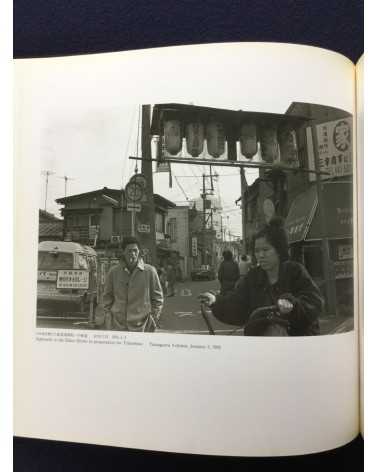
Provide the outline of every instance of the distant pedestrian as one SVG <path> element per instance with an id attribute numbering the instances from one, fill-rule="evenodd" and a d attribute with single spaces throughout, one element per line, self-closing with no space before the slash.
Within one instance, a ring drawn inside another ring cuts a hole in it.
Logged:
<path id="1" fill-rule="evenodd" d="M 223 260 L 220 265 L 218 272 L 218 279 L 220 283 L 220 292 L 223 296 L 230 291 L 234 290 L 235 285 L 238 280 L 240 276 L 239 266 L 233 258 L 231 251 L 225 250 L 222 255 L 223 255 Z"/>
<path id="2" fill-rule="evenodd" d="M 249 260 L 248 259 L 247 255 L 242 255 L 241 260 L 239 263 L 239 265 L 240 277 L 241 277 L 245 276 L 248 272 L 251 266 L 251 264 Z"/>
<path id="3" fill-rule="evenodd" d="M 164 267 L 163 266 L 159 266 L 161 267 L 158 267 L 157 271 L 159 278 L 163 291 L 164 295 L 167 295 L 167 284 L 168 286 L 167 277 L 167 273 Z"/>
<path id="4" fill-rule="evenodd" d="M 167 296 L 170 297 L 175 295 L 176 272 L 172 264 L 168 264 L 167 269 L 167 280 L 168 284 L 167 291 Z"/>

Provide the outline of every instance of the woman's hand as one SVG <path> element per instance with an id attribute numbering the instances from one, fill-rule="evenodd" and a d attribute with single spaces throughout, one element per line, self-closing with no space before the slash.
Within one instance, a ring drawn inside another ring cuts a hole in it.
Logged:
<path id="1" fill-rule="evenodd" d="M 277 300 L 277 306 L 279 310 L 280 314 L 284 315 L 289 313 L 293 310 L 294 306 L 292 302 L 285 298 L 284 298 Z"/>
<path id="2" fill-rule="evenodd" d="M 216 300 L 216 296 L 210 292 L 204 292 L 199 295 L 198 298 L 200 302 L 205 304 L 208 307 L 212 305 Z"/>

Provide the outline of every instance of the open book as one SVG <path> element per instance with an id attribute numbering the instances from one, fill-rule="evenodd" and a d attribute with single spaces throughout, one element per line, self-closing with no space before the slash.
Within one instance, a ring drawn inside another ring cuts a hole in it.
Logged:
<path id="1" fill-rule="evenodd" d="M 235 43 L 178 47 L 100 55 L 16 61 L 15 98 L 16 257 L 15 262 L 15 435 L 28 437 L 173 452 L 242 456 L 275 456 L 305 454 L 336 448 L 350 441 L 360 432 L 363 415 L 360 402 L 362 345 L 361 264 L 362 105 L 363 59 L 356 66 L 340 54 L 312 47 L 261 43 Z M 274 224 L 284 236 L 284 248 L 270 232 Z"/>

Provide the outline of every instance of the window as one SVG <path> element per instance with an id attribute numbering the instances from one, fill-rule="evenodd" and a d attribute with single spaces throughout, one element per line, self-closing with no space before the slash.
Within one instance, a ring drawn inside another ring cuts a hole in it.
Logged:
<path id="1" fill-rule="evenodd" d="M 82 269 L 87 270 L 88 268 L 88 263 L 86 257 L 81 254 L 77 254 L 77 267 L 78 269 Z"/>
<path id="2" fill-rule="evenodd" d="M 99 226 L 100 222 L 100 219 L 98 214 L 91 214 L 93 215 L 89 215 L 89 226 Z"/>
<path id="3" fill-rule="evenodd" d="M 38 270 L 48 270 L 69 269 L 73 268 L 73 253 L 55 252 L 50 252 L 40 251 L 38 254 Z"/>
<path id="4" fill-rule="evenodd" d="M 164 230 L 164 218 L 162 213 L 156 213 L 155 216 L 155 224 L 156 232 L 162 233 L 166 232 Z"/>
<path id="5" fill-rule="evenodd" d="M 167 225 L 167 232 L 170 237 L 171 241 L 173 242 L 177 240 L 177 222 L 176 218 L 170 218 Z"/>

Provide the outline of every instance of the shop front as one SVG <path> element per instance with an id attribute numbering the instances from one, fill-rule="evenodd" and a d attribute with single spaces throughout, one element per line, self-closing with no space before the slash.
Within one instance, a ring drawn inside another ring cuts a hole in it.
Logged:
<path id="1" fill-rule="evenodd" d="M 311 186 L 304 192 L 298 195 L 292 202 L 286 220 L 286 228 L 288 232 L 292 258 L 304 264 L 325 295 L 325 270 L 323 266 L 322 249 L 322 239 L 327 241 L 330 261 L 326 270 L 335 287 L 336 307 L 336 314 L 340 316 L 351 316 L 353 312 L 353 276 L 354 272 L 353 261 L 353 191 L 352 182 L 338 182 L 323 183 L 323 191 L 325 211 L 324 234 L 320 215 L 316 185 Z"/>

